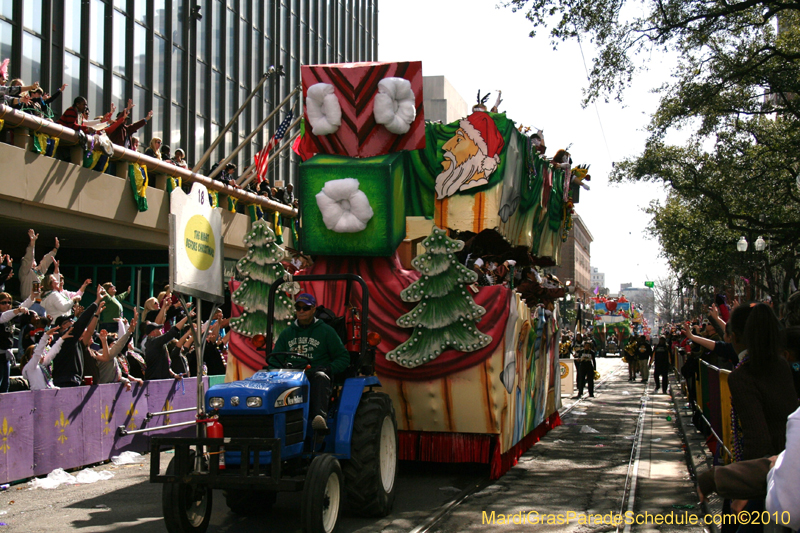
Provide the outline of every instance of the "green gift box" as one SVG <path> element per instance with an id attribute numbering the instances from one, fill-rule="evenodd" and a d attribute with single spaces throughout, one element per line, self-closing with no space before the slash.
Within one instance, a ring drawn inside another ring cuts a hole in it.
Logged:
<path id="1" fill-rule="evenodd" d="M 369 256 L 391 256 L 405 237 L 404 151 L 386 155 L 361 159 L 331 155 L 319 154 L 300 165 L 300 177 L 297 196 L 300 202 L 301 222 L 300 244 L 303 252 L 309 254 L 340 256 L 364 255 Z M 373 213 L 363 230 L 351 233 L 334 232 L 326 226 L 316 198 L 328 182 L 352 177 L 358 181 L 359 189 L 366 195 Z"/>

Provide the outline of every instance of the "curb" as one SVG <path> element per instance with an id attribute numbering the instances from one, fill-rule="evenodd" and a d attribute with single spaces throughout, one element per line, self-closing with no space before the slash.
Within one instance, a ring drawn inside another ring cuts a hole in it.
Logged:
<path id="1" fill-rule="evenodd" d="M 706 446 L 706 440 L 691 422 L 692 408 L 687 406 L 688 400 L 683 391 L 680 381 L 673 372 L 670 376 L 670 393 L 676 413 L 676 419 L 685 447 L 685 457 L 689 473 L 697 489 L 697 476 L 710 469 L 713 464 L 713 458 Z M 708 497 L 708 502 L 700 503 L 700 507 L 704 515 L 722 515 L 722 499 L 715 494 Z M 714 533 L 719 533 L 719 528 L 713 524 L 704 526 Z"/>

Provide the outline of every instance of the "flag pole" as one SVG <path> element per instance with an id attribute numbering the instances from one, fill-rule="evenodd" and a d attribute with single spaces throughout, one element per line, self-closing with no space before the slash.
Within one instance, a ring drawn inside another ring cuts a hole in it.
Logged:
<path id="1" fill-rule="evenodd" d="M 274 109 L 270 115 L 261 122 L 233 151 L 233 152 L 224 159 L 219 164 L 208 176 L 209 179 L 212 179 L 221 172 L 228 163 L 251 141 L 254 136 L 258 134 L 261 130 L 284 105 L 288 102 L 290 98 L 297 94 L 300 89 L 299 85 Z M 291 108 L 294 109 L 294 104 Z"/>
<path id="2" fill-rule="evenodd" d="M 298 131 L 287 141 L 283 143 L 277 151 L 273 155 L 268 158 L 267 165 L 282 152 L 293 143 L 296 138 L 300 135 L 300 131 Z M 241 188 L 246 186 L 256 177 L 257 173 L 255 172 L 250 176 L 246 180 L 239 184 Z M 288 132 L 292 129 L 298 124 L 302 117 L 298 117 L 295 121 L 287 130 Z"/>
<path id="3" fill-rule="evenodd" d="M 258 84 L 238 110 L 219 134 L 211 145 L 196 164 L 192 171 L 196 173 L 208 160 L 213 152 L 238 118 L 246 108 L 259 90 L 263 87 L 264 83 L 274 74 L 284 75 L 283 67 L 270 67 L 268 72 L 264 73 Z"/>
<path id="4" fill-rule="evenodd" d="M 258 162 L 254 161 L 240 176 L 237 181 L 237 185 L 241 187 L 246 185 L 254 178 L 258 176 L 259 171 L 260 161 Z M 286 127 L 282 137 L 278 140 L 282 142 L 287 132 L 291 131 L 302 118 L 303 117 L 299 117 Z M 260 153 L 268 147 L 274 139 L 274 136 L 263 149 L 259 151 L 254 157 L 258 157 Z M 263 155 L 267 158 L 266 165 L 273 159 L 269 157 L 269 151 Z M 293 140 L 298 136 L 296 135 L 291 138 Z"/>

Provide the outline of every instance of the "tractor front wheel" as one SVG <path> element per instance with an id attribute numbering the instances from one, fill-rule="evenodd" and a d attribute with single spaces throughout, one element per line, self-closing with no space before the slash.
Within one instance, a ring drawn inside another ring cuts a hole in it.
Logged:
<path id="1" fill-rule="evenodd" d="M 332 533 L 336 527 L 342 499 L 343 477 L 339 463 L 332 455 L 317 455 L 313 460 L 309 468 L 303 489 L 301 504 L 301 522 L 304 533 Z"/>
<path id="2" fill-rule="evenodd" d="M 212 510 L 212 490 L 205 486 L 182 483 L 168 483 L 163 485 L 162 494 L 162 507 L 166 528 L 171 533 L 204 533 L 209 526 Z M 167 469 L 167 475 L 175 472 L 175 458 L 173 458 Z M 190 451 L 190 460 L 194 463 L 194 451 Z"/>

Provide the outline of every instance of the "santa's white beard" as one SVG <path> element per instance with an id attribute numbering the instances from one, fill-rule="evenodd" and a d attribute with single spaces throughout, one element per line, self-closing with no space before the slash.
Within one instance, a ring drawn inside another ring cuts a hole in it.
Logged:
<path id="1" fill-rule="evenodd" d="M 479 153 L 466 161 L 460 165 L 457 165 L 455 156 L 450 152 L 445 152 L 445 159 L 450 161 L 449 167 L 438 175 L 436 179 L 435 189 L 437 194 L 437 199 L 442 199 L 453 195 L 460 190 L 464 190 L 487 183 L 486 177 L 479 180 L 468 181 L 474 176 L 483 170 L 482 163 L 483 156 Z"/>

